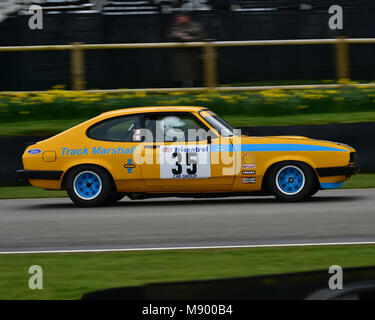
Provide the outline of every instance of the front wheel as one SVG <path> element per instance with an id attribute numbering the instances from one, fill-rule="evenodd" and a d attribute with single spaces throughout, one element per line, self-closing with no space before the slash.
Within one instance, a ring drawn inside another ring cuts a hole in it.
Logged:
<path id="1" fill-rule="evenodd" d="M 125 197 L 126 195 L 127 194 L 123 193 L 112 191 L 109 195 L 107 199 L 107 203 L 109 204 L 113 204 L 119 201 Z"/>
<path id="2" fill-rule="evenodd" d="M 73 168 L 68 177 L 67 178 L 66 187 L 68 195 L 75 204 L 80 207 L 89 207 L 100 206 L 106 202 L 112 189 L 112 183 L 111 179 L 106 171 L 99 167 L 91 165 L 85 165 L 79 167 Z"/>
<path id="3" fill-rule="evenodd" d="M 311 197 L 315 195 L 316 193 L 320 191 L 319 187 L 318 186 L 314 186 L 314 188 L 312 188 L 312 190 L 310 194 L 309 193 L 309 197 Z"/>
<path id="4" fill-rule="evenodd" d="M 288 202 L 294 202 L 303 200 L 309 197 L 314 192 L 315 180 L 314 174 L 309 166 L 302 162 L 287 161 L 289 162 L 280 162 L 271 168 L 268 177 L 268 185 L 271 192 L 278 200 Z"/>

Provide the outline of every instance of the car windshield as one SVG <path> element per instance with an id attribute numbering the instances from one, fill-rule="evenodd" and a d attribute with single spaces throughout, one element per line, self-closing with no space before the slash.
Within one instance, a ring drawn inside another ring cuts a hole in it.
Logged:
<path id="1" fill-rule="evenodd" d="M 206 111 L 205 109 L 205 113 L 208 115 L 203 115 L 205 120 L 217 131 L 222 135 L 227 136 L 233 136 L 233 127 L 223 119 L 221 118 L 211 111 Z"/>

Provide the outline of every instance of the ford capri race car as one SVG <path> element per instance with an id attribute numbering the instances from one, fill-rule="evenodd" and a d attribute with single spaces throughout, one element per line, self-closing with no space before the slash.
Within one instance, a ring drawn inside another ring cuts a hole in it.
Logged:
<path id="1" fill-rule="evenodd" d="M 322 189 L 339 188 L 356 170 L 356 151 L 345 144 L 316 140 L 298 136 L 284 136 L 258 137 L 244 135 L 208 109 L 200 107 L 145 107 L 119 110 L 104 113 L 57 135 L 28 147 L 23 154 L 24 170 L 17 171 L 18 179 L 28 179 L 33 186 L 49 189 L 65 189 L 73 202 L 79 206 L 96 206 L 115 202 L 126 196 L 132 199 L 142 199 L 150 197 L 174 196 L 189 197 L 209 197 L 259 194 L 264 195 L 274 195 L 279 201 L 298 201 L 306 199 Z"/>

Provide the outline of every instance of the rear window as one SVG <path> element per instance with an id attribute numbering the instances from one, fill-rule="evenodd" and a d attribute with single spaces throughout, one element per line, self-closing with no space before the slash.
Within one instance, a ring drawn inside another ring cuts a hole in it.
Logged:
<path id="1" fill-rule="evenodd" d="M 92 139 L 104 141 L 125 142 L 131 142 L 138 141 L 133 138 L 133 136 L 140 127 L 140 116 L 127 116 L 125 117 L 118 117 L 105 120 L 91 127 L 87 132 L 87 136 Z"/>

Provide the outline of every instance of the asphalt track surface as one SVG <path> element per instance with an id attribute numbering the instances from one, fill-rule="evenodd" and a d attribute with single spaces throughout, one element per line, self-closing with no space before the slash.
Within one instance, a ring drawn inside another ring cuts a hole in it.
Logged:
<path id="1" fill-rule="evenodd" d="M 69 199 L 40 199 L 0 200 L 0 252 L 47 250 L 79 250 L 102 249 L 155 248 L 220 246 L 320 243 L 325 242 L 375 242 L 375 189 L 359 189 L 357 190 L 344 190 L 322 191 L 308 201 L 300 203 L 279 203 L 272 197 L 253 197 L 206 199 L 189 199 L 169 198 L 132 201 L 126 199 L 112 206 L 101 208 L 76 208 Z"/>

